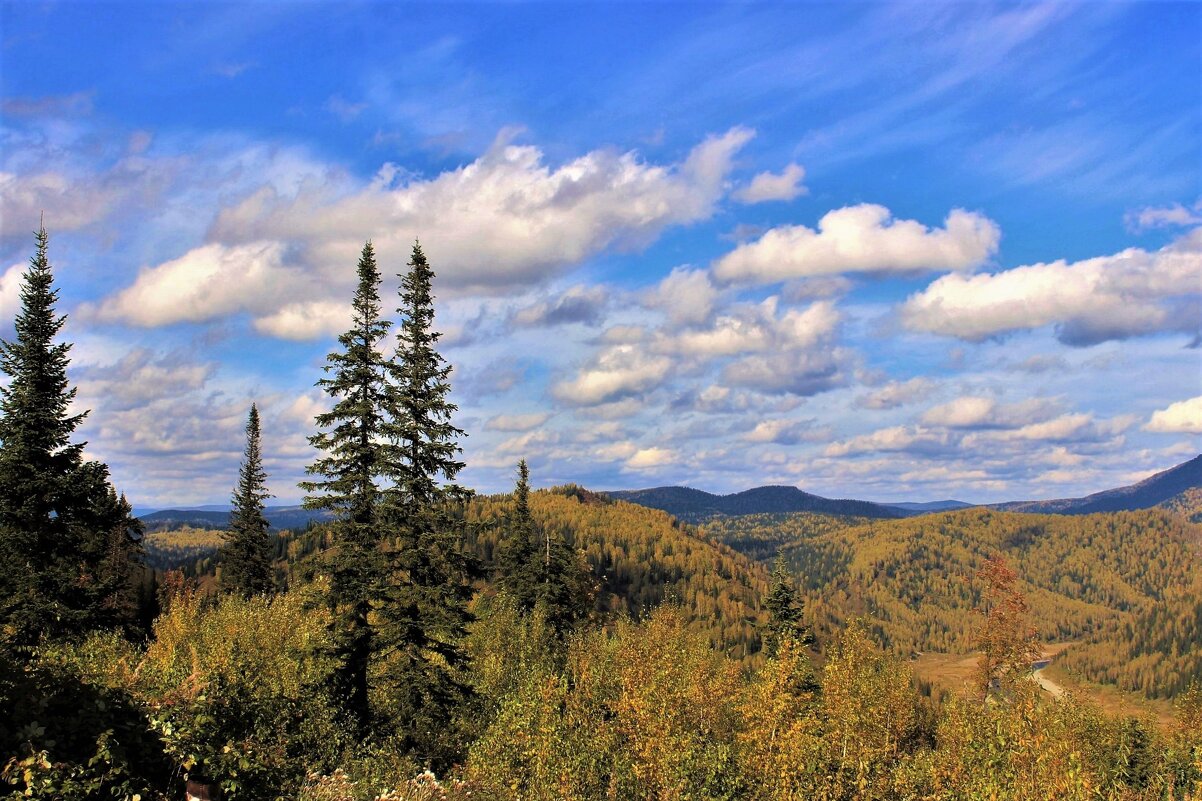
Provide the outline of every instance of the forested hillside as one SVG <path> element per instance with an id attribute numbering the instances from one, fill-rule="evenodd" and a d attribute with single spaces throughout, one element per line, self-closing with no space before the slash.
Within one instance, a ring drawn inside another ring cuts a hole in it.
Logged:
<path id="1" fill-rule="evenodd" d="M 707 535 L 763 560 L 778 547 L 802 584 L 811 618 L 821 633 L 837 631 L 856 615 L 865 615 L 883 640 L 899 651 L 971 651 L 981 588 L 972 578 L 987 558 L 1000 553 L 1017 571 L 1041 637 L 1049 641 L 1083 641 L 1066 652 L 1061 662 L 1092 680 L 1112 682 L 1157 698 L 1175 695 L 1202 674 L 1202 569 L 1198 528 L 1174 514 L 1161 510 L 1073 516 L 1016 514 L 976 508 L 894 521 L 860 521 L 812 516 L 760 516 L 714 520 L 703 529 Z"/>
<path id="2" fill-rule="evenodd" d="M 700 523 L 718 516 L 738 516 L 752 514 L 775 514 L 801 512 L 835 515 L 851 515 L 872 518 L 893 518 L 905 515 L 904 510 L 860 500 L 834 500 L 811 494 L 791 486 L 763 486 L 727 495 L 719 495 L 684 487 L 667 487 L 606 493 L 609 497 L 665 511 L 685 522 Z"/>
<path id="3" fill-rule="evenodd" d="M 1162 506 L 1172 507 L 1183 494 L 1202 488 L 1202 454 L 1191 460 L 1153 475 L 1133 485 L 1098 492 L 1082 498 L 1012 502 L 995 505 L 998 509 L 1023 512 L 1069 514 L 1087 514 L 1099 512 L 1133 510 Z"/>

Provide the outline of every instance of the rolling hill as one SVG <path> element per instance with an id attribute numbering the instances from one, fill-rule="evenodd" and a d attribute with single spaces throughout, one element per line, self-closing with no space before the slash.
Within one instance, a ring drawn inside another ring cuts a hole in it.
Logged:
<path id="1" fill-rule="evenodd" d="M 1040 635 L 1046 642 L 1074 643 L 1057 662 L 1090 680 L 1160 698 L 1183 692 L 1191 680 L 1202 681 L 1202 529 L 1164 508 L 1080 515 L 1022 514 L 977 507 L 895 520 L 859 520 L 804 514 L 713 518 L 701 533 L 764 562 L 782 553 L 805 591 L 808 615 L 822 636 L 830 637 L 854 617 L 865 616 L 879 637 L 899 652 L 971 652 L 980 617 L 975 612 L 981 587 L 974 576 L 988 557 L 1000 554 L 1018 573 Z"/>
<path id="2" fill-rule="evenodd" d="M 218 530 L 228 528 L 230 512 L 202 507 L 187 509 L 166 509 L 138 516 L 148 532 L 170 531 L 188 528 Z M 329 519 L 329 513 L 305 509 L 300 506 L 269 506 L 264 510 L 272 531 L 306 529 L 311 522 L 318 522 Z"/>
<path id="3" fill-rule="evenodd" d="M 739 516 L 753 514 L 777 514 L 801 512 L 871 518 L 897 518 L 908 514 L 904 510 L 860 500 L 834 500 L 811 494 L 791 486 L 763 486 L 728 495 L 718 495 L 685 487 L 674 486 L 628 491 L 615 491 L 604 493 L 610 498 L 664 511 L 685 522 L 696 523 L 720 516 Z"/>

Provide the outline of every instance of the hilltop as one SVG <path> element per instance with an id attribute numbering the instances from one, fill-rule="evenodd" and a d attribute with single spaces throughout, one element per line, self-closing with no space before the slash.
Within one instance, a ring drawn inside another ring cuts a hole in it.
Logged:
<path id="1" fill-rule="evenodd" d="M 753 514 L 776 514 L 800 512 L 871 518 L 898 518 L 908 513 L 904 510 L 861 500 L 835 500 L 808 493 L 792 486 L 763 486 L 728 495 L 718 495 L 695 489 L 676 486 L 626 491 L 614 491 L 605 493 L 609 498 L 665 511 L 683 521 L 697 523 L 719 516 L 739 516 Z"/>
<path id="2" fill-rule="evenodd" d="M 1143 509 L 1161 506 L 1195 514 L 1199 509 L 1197 503 L 1190 500 L 1197 494 L 1192 492 L 1202 488 L 1202 454 L 1186 462 L 1158 473 L 1133 485 L 1101 491 L 1081 498 L 1058 499 L 1041 501 L 1020 501 L 997 504 L 992 507 L 1004 511 L 1061 514 L 1084 514 Z"/>

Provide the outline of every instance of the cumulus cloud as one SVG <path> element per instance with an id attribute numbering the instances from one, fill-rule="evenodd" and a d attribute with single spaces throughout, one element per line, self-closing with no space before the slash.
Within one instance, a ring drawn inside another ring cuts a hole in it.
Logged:
<path id="1" fill-rule="evenodd" d="M 512 144 L 513 132 L 504 132 L 490 150 L 472 163 L 429 179 L 402 181 L 400 169 L 390 165 L 365 187 L 344 176 L 317 173 L 290 192 L 269 184 L 219 214 L 209 233 L 213 240 L 230 244 L 260 241 L 288 242 L 315 270 L 344 272 L 368 235 L 383 258 L 403 256 L 419 235 L 444 288 L 505 294 L 534 284 L 605 249 L 640 247 L 649 243 L 667 226 L 691 223 L 709 217 L 722 196 L 735 153 L 754 135 L 749 129 L 736 128 L 698 144 L 681 164 L 662 166 L 645 163 L 633 152 L 593 151 L 553 169 L 537 147 Z"/>
<path id="2" fill-rule="evenodd" d="M 582 406 L 595 405 L 623 399 L 633 395 L 641 394 L 656 388 L 667 376 L 673 364 L 667 357 L 647 353 L 641 348 L 631 345 L 618 345 L 605 348 L 596 357 L 593 364 L 583 370 L 574 379 L 557 383 L 552 390 L 552 394 L 561 401 Z"/>
<path id="3" fill-rule="evenodd" d="M 103 300 L 98 306 L 82 309 L 83 314 L 107 322 L 124 322 L 146 328 L 181 322 L 204 322 L 241 311 L 260 312 L 272 320 L 281 302 L 304 296 L 312 291 L 311 282 L 303 272 L 286 264 L 285 247 L 279 242 L 261 241 L 235 246 L 212 244 L 193 249 L 179 258 L 142 271 L 132 285 Z M 284 323 L 278 320 L 266 324 L 271 327 L 282 328 Z"/>
<path id="4" fill-rule="evenodd" d="M 1164 409 L 1155 411 L 1143 429 L 1148 431 L 1160 433 L 1173 433 L 1202 434 L 1202 395 L 1185 400 L 1173 403 Z"/>
<path id="5" fill-rule="evenodd" d="M 771 201 L 790 201 L 809 192 L 802 184 L 805 176 L 805 169 L 799 164 L 790 164 L 779 174 L 765 172 L 757 174 L 748 185 L 734 192 L 734 199 L 746 204 L 753 204 Z"/>
<path id="6" fill-rule="evenodd" d="M 644 301 L 649 307 L 662 309 L 674 325 L 694 325 L 706 322 L 710 317 L 721 293 L 712 283 L 707 271 L 676 267 L 654 288 L 645 294 Z"/>
<path id="7" fill-rule="evenodd" d="M 1002 404 L 991 398 L 979 396 L 964 396 L 927 410 L 922 417 L 922 422 L 928 425 L 962 429 L 993 428 L 1017 428 L 1049 418 L 1055 414 L 1057 404 L 1047 399 L 1035 398 L 1009 404 Z"/>
<path id="8" fill-rule="evenodd" d="M 340 334 L 348 329 L 352 320 L 352 305 L 347 302 L 321 301 L 307 301 L 287 304 L 277 311 L 255 319 L 253 325 L 256 331 L 282 339 L 305 341 Z"/>
<path id="9" fill-rule="evenodd" d="M 714 275 L 724 282 L 769 283 L 797 278 L 854 272 L 876 274 L 971 270 L 981 265 L 996 251 L 1000 236 L 998 226 L 983 215 L 958 209 L 949 213 L 942 228 L 929 228 L 913 220 L 895 220 L 888 209 L 878 205 L 863 204 L 829 212 L 819 221 L 817 230 L 801 226 L 784 226 L 771 229 L 756 240 L 741 245 L 718 260 L 714 267 Z"/>
<path id="10" fill-rule="evenodd" d="M 548 327 L 558 325 L 575 323 L 592 326 L 600 324 L 609 300 L 609 292 L 602 286 L 581 286 L 573 286 L 554 297 L 534 303 L 516 310 L 511 317 L 513 323 L 522 327 Z"/>
<path id="11" fill-rule="evenodd" d="M 919 426 L 896 426 L 877 430 L 868 434 L 856 436 L 844 442 L 833 443 L 824 448 L 823 455 L 830 457 L 839 457 L 876 452 L 913 452 L 931 454 L 939 454 L 945 451 L 954 440 L 950 433 Z"/>
<path id="12" fill-rule="evenodd" d="M 650 447 L 637 450 L 632 456 L 625 461 L 624 467 L 631 470 L 651 470 L 671 464 L 677 459 L 676 455 L 672 450 L 656 447 Z"/>
<path id="13" fill-rule="evenodd" d="M 1179 203 L 1174 203 L 1167 206 L 1153 207 L 1147 207 L 1128 213 L 1125 218 L 1128 228 L 1137 232 L 1158 228 L 1173 227 L 1186 227 L 1202 225 L 1202 197 L 1189 208 Z"/>
<path id="14" fill-rule="evenodd" d="M 730 308 L 727 313 L 716 318 L 711 326 L 674 332 L 657 332 L 653 347 L 660 352 L 702 357 L 732 356 L 746 353 L 787 352 L 814 347 L 828 340 L 834 333 L 841 318 L 834 304 L 828 301 L 817 302 L 804 309 L 789 308 L 780 314 L 778 297 L 773 296 L 758 304 L 743 304 Z"/>
<path id="15" fill-rule="evenodd" d="M 1057 338 L 1067 345 L 1086 346 L 1105 341 L 1171 331 L 1198 333 L 1200 319 L 1199 298 L 1202 294 L 1202 227 L 1153 253 L 1132 247 L 1117 254 L 1071 263 L 1061 261 L 1024 266 L 992 274 L 943 276 L 905 302 L 899 313 L 906 328 L 978 342 L 1005 333 L 1055 325 Z"/>
<path id="16" fill-rule="evenodd" d="M 16 264 L 9 267 L 0 278 L 0 318 L 6 322 L 13 319 L 21 305 L 20 290 L 26 265 Z"/>
<path id="17" fill-rule="evenodd" d="M 916 377 L 903 382 L 893 381 L 868 394 L 857 398 L 856 405 L 862 408 L 882 410 L 895 408 L 924 399 L 930 395 L 936 388 L 935 382 L 923 377 Z"/>
<path id="18" fill-rule="evenodd" d="M 830 351 L 807 351 L 749 356 L 731 363 L 722 369 L 722 379 L 732 385 L 747 388 L 770 395 L 789 394 L 799 396 L 810 396 L 847 384 L 848 376 L 841 366 L 852 360 L 853 355 L 845 349 L 837 348 Z"/>
<path id="19" fill-rule="evenodd" d="M 741 438 L 747 442 L 756 443 L 791 445 L 811 438 L 813 420 L 772 419 L 759 421 L 755 427 Z"/>

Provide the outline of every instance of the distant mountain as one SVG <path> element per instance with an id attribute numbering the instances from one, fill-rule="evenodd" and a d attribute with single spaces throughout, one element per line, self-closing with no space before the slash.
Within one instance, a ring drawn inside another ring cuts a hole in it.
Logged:
<path id="1" fill-rule="evenodd" d="M 969 508 L 977 505 L 957 500 L 941 500 L 943 501 L 886 503 L 880 504 L 893 509 L 898 509 L 911 514 L 921 514 L 933 512 Z"/>
<path id="2" fill-rule="evenodd" d="M 686 522 L 702 522 L 717 516 L 739 516 L 755 514 L 778 514 L 802 512 L 873 518 L 898 518 L 906 514 L 901 510 L 865 501 L 851 500 L 832 500 L 808 493 L 791 486 L 764 486 L 728 495 L 718 495 L 690 488 L 675 486 L 626 491 L 605 492 L 610 498 L 664 511 Z"/>
<path id="3" fill-rule="evenodd" d="M 184 527 L 210 529 L 226 529 L 229 524 L 229 510 L 219 511 L 212 506 L 189 509 L 166 509 L 138 516 L 149 532 L 177 530 Z M 331 518 L 327 512 L 307 510 L 299 505 L 266 507 L 265 513 L 272 530 L 297 529 L 305 529 L 312 520 L 319 522 Z"/>
<path id="4" fill-rule="evenodd" d="M 1184 463 L 1156 474 L 1133 485 L 1099 492 L 1082 498 L 1011 502 L 993 505 L 992 508 L 1010 511 L 1033 513 L 1076 514 L 1135 510 L 1162 506 L 1177 508 L 1187 503 L 1193 495 L 1190 491 L 1202 488 L 1202 454 Z"/>

